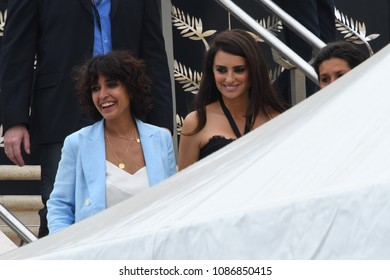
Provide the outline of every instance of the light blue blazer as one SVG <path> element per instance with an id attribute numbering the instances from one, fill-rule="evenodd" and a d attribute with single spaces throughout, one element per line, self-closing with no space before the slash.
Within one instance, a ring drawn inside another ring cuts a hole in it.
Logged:
<path id="1" fill-rule="evenodd" d="M 84 128 L 68 136 L 65 140 L 53 190 L 47 203 L 48 213 L 47 217 L 49 230 L 50 234 L 60 230 L 74 223 L 91 216 L 105 209 L 106 209 L 106 161 L 104 135 L 104 121 L 102 120 L 92 125 Z M 172 137 L 168 130 L 152 125 L 144 123 L 136 118 L 137 126 L 145 159 L 149 182 L 151 186 L 155 185 L 176 172 L 176 163 L 173 148 Z"/>

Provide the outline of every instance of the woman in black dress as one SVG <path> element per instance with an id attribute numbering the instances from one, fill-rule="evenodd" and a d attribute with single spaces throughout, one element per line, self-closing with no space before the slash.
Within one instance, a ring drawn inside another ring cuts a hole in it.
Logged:
<path id="1" fill-rule="evenodd" d="M 185 119 L 180 139 L 178 165 L 181 170 L 219 149 L 252 130 L 258 127 L 284 111 L 285 107 L 275 92 L 270 80 L 268 69 L 261 53 L 260 47 L 253 37 L 244 30 L 235 29 L 221 32 L 214 38 L 206 55 L 204 69 L 197 100 L 196 110 L 188 114 Z"/>

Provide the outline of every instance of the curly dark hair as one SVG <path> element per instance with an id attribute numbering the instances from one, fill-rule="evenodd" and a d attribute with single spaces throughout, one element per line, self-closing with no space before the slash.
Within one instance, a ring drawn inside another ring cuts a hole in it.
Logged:
<path id="1" fill-rule="evenodd" d="M 224 31 L 216 35 L 213 39 L 208 50 L 205 55 L 203 75 L 200 86 L 197 98 L 196 109 L 198 117 L 198 126 L 189 135 L 199 132 L 205 125 L 207 120 L 206 113 L 206 105 L 218 100 L 221 94 L 217 88 L 213 72 L 213 66 L 216 53 L 220 50 L 227 53 L 245 58 L 249 72 L 251 84 L 249 91 L 249 100 L 246 112 L 246 124 L 252 128 L 256 117 L 261 112 L 270 119 L 272 110 L 282 113 L 286 108 L 276 93 L 269 76 L 268 68 L 264 59 L 259 45 L 253 37 L 246 31 L 238 29 Z"/>
<path id="2" fill-rule="evenodd" d="M 75 68 L 74 77 L 76 81 L 76 88 L 79 95 L 82 109 L 92 120 L 96 121 L 103 118 L 93 103 L 92 97 L 91 86 L 96 84 L 100 74 L 108 79 L 120 81 L 126 88 L 131 100 L 130 108 L 131 112 L 134 117 L 140 118 L 148 113 L 152 107 L 151 84 L 151 80 L 147 72 L 146 65 L 143 60 L 136 58 L 127 51 L 113 51 L 106 54 L 93 57 L 80 66 Z"/>
<path id="3" fill-rule="evenodd" d="M 368 55 L 356 46 L 349 42 L 343 41 L 337 41 L 326 44 L 326 46 L 322 48 L 315 58 L 313 63 L 313 67 L 319 76 L 319 68 L 322 63 L 326 60 L 333 58 L 338 58 L 346 61 L 349 67 L 352 69 L 368 58 Z"/>

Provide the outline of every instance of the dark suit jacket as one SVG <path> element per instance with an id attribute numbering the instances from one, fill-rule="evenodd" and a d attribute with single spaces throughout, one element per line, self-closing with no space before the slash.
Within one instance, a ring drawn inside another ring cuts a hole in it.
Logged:
<path id="1" fill-rule="evenodd" d="M 81 114 L 78 98 L 75 92 L 72 77 L 72 69 L 93 55 L 94 23 L 90 0 L 9 0 L 8 5 L 8 16 L 0 53 L 0 79 L 3 120 L 5 130 L 16 124 L 30 124 L 29 111 L 30 101 L 32 108 L 31 114 L 33 130 L 37 132 L 39 143 L 62 142 L 66 136 L 79 128 Z M 111 0 L 112 49 L 126 49 L 136 56 L 146 60 L 153 83 L 152 91 L 154 108 L 147 118 L 150 123 L 172 129 L 173 118 L 170 77 L 162 34 L 160 8 L 158 0 Z M 37 63 L 34 82 L 33 64 L 36 53 Z"/>

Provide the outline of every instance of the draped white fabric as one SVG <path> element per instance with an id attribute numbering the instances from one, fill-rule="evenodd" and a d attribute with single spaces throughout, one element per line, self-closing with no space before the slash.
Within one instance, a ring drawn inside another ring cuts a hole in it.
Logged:
<path id="1" fill-rule="evenodd" d="M 390 100 L 388 68 L 390 64 L 390 45 L 337 81 L 268 123 L 212 155 L 158 185 L 97 215 L 57 233 L 0 256 L 4 259 L 255 259 L 390 259 Z"/>
<path id="2" fill-rule="evenodd" d="M 16 248 L 18 247 L 1 231 L 0 232 L 0 254 L 7 252 Z"/>

